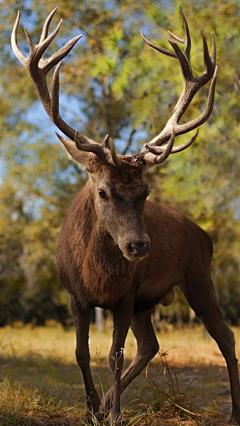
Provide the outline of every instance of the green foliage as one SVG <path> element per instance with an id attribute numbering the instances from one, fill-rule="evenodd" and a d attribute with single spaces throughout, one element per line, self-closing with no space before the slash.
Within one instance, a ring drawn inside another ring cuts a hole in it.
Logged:
<path id="1" fill-rule="evenodd" d="M 47 317 L 59 308 L 67 306 L 68 300 L 57 281 L 54 266 L 54 253 L 61 224 L 73 196 L 85 181 L 85 176 L 75 164 L 71 164 L 56 141 L 54 130 L 38 101 L 31 81 L 12 53 L 9 42 L 11 30 L 17 10 L 21 10 L 22 24 L 27 26 L 36 41 L 46 15 L 56 6 L 54 1 L 1 0 L 0 7 L 2 19 L 0 25 L 0 43 L 2 47 L 0 59 L 1 76 L 0 81 L 1 168 L 0 237 L 1 281 L 0 324 L 19 318 L 26 320 Z M 116 0 L 109 2 L 103 0 L 59 1 L 53 26 L 63 17 L 64 25 L 50 51 L 62 46 L 68 38 L 81 32 L 85 35 L 62 65 L 61 82 L 61 112 L 68 122 L 100 142 L 107 132 L 114 138 L 119 152 L 137 152 L 141 144 L 156 135 L 164 125 L 181 91 L 182 83 L 179 67 L 173 59 L 159 54 L 143 44 L 139 29 L 167 48 L 167 28 L 180 35 L 182 31 L 177 2 L 169 2 L 141 0 L 137 2 Z M 210 44 L 210 35 L 213 30 L 217 38 L 219 68 L 215 107 L 212 117 L 200 132 L 198 139 L 190 149 L 169 159 L 162 167 L 152 169 L 147 176 L 152 192 L 151 199 L 170 203 L 202 226 L 213 238 L 215 251 L 214 264 L 214 277 L 225 316 L 233 323 L 237 323 L 240 315 L 239 254 L 240 245 L 239 228 L 239 188 L 240 162 L 238 153 L 240 140 L 239 120 L 240 116 L 239 33 L 240 6 L 237 0 L 222 2 L 218 0 L 183 0 L 181 4 L 188 19 L 193 41 L 192 48 L 193 70 L 196 76 L 202 73 L 202 44 L 199 31 L 201 25 Z M 206 90 L 204 89 L 193 101 L 186 115 L 186 120 L 195 117 L 203 108 L 206 101 Z M 19 32 L 19 44 L 26 50 L 22 26 Z"/>

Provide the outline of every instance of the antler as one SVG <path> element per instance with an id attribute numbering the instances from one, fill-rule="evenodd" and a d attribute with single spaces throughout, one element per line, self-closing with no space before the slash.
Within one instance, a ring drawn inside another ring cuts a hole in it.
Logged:
<path id="1" fill-rule="evenodd" d="M 152 42 L 142 33 L 143 38 L 148 45 L 158 51 L 179 61 L 184 81 L 183 90 L 170 118 L 164 128 L 157 136 L 144 146 L 141 152 L 127 158 L 139 164 L 147 163 L 148 167 L 163 162 L 170 154 L 179 152 L 191 145 L 197 136 L 198 130 L 188 142 L 177 147 L 173 148 L 175 136 L 188 132 L 200 126 L 210 117 L 213 107 L 217 71 L 216 60 L 216 48 L 214 36 L 212 39 L 212 58 L 210 56 L 205 35 L 201 32 L 203 43 L 203 54 L 206 70 L 200 77 L 194 77 L 190 61 L 191 43 L 190 33 L 185 16 L 180 8 L 185 34 L 185 40 L 170 32 L 170 36 L 177 42 L 185 45 L 183 52 L 175 41 L 169 40 L 174 52 L 159 46 Z M 25 33 L 30 49 L 29 57 L 25 56 L 19 48 L 17 41 L 17 34 L 20 18 L 20 12 L 17 16 L 12 33 L 11 40 L 13 50 L 16 56 L 28 71 L 34 83 L 38 96 L 51 120 L 64 134 L 74 142 L 79 150 L 94 153 L 105 164 L 120 167 L 122 163 L 116 152 L 111 138 L 107 135 L 104 142 L 100 144 L 88 138 L 67 124 L 60 115 L 59 110 L 59 72 L 62 59 L 67 56 L 82 35 L 74 37 L 57 52 L 47 59 L 42 58 L 43 54 L 59 32 L 62 23 L 61 19 L 52 34 L 48 35 L 49 27 L 57 8 L 49 14 L 45 21 L 39 43 L 35 45 L 26 28 Z M 212 80 L 210 85 L 207 104 L 202 114 L 198 117 L 183 124 L 179 124 L 180 120 L 197 91 L 210 81 Z M 47 82 L 47 73 L 57 65 L 53 75 L 51 95 L 49 92 Z M 64 143 L 64 138 L 58 135 L 60 140 Z"/>
<path id="2" fill-rule="evenodd" d="M 59 110 L 59 72 L 62 59 L 67 56 L 82 35 L 76 36 L 69 41 L 60 49 L 48 59 L 42 59 L 43 54 L 59 32 L 62 24 L 62 19 L 52 33 L 48 36 L 49 27 L 57 8 L 55 8 L 49 15 L 44 23 L 39 43 L 35 45 L 32 40 L 26 28 L 24 28 L 26 37 L 30 48 L 30 54 L 27 58 L 19 48 L 17 41 L 17 35 L 20 18 L 20 13 L 18 13 L 13 29 L 11 39 L 12 49 L 16 56 L 26 69 L 30 75 L 34 83 L 38 97 L 47 113 L 55 125 L 69 138 L 76 143 L 77 148 L 82 151 L 92 152 L 97 155 L 104 164 L 120 166 L 122 161 L 117 157 L 114 146 L 110 138 L 107 136 L 102 144 L 100 144 L 88 138 L 67 124 L 60 115 Z M 53 74 L 51 95 L 49 92 L 47 82 L 47 73 L 58 64 Z M 65 139 L 59 137 L 62 141 Z"/>
<path id="3" fill-rule="evenodd" d="M 202 125 L 211 115 L 214 103 L 214 94 L 217 74 L 216 57 L 216 47 L 214 35 L 212 37 L 212 57 L 210 56 L 207 42 L 205 36 L 201 30 L 201 35 L 203 43 L 203 56 L 206 69 L 204 73 L 198 77 L 193 76 L 190 59 L 191 45 L 191 40 L 188 23 L 180 7 L 180 12 L 183 22 L 185 34 L 184 40 L 169 31 L 170 36 L 179 43 L 185 44 L 183 52 L 175 41 L 168 40 L 174 50 L 174 52 L 159 46 L 152 42 L 142 33 L 142 37 L 149 46 L 158 51 L 179 61 L 182 73 L 184 84 L 183 90 L 170 118 L 162 131 L 148 143 L 147 143 L 139 154 L 134 155 L 135 161 L 141 161 L 145 160 L 149 165 L 158 164 L 165 160 L 169 154 L 180 152 L 190 146 L 197 137 L 198 130 L 192 138 L 186 143 L 177 147 L 172 148 L 174 140 L 173 135 L 177 136 L 188 132 Z M 179 124 L 180 120 L 197 91 L 211 80 L 212 79 L 209 91 L 207 103 L 205 109 L 198 117 L 183 124 Z M 160 146 L 168 141 L 167 145 Z"/>

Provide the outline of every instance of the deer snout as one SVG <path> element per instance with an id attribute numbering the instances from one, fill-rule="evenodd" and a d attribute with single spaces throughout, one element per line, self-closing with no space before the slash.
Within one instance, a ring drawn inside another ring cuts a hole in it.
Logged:
<path id="1" fill-rule="evenodd" d="M 134 243 L 130 243 L 128 246 L 128 250 L 130 255 L 137 258 L 141 258 L 145 257 L 148 253 L 150 248 L 150 243 L 148 242 L 138 242 Z"/>
<path id="2" fill-rule="evenodd" d="M 129 239 L 124 241 L 124 240 L 119 241 L 119 246 L 125 258 L 132 262 L 139 261 L 143 258 L 149 253 L 150 249 L 150 240 L 148 236 L 149 235 L 147 235 L 142 238 L 136 241 L 135 239 L 129 241 Z"/>
<path id="3" fill-rule="evenodd" d="M 118 239 L 118 243 L 119 247 L 123 254 L 126 259 L 132 262 L 140 261 L 142 259 L 146 256 L 147 256 L 150 250 L 151 243 L 148 234 L 142 232 L 136 239 L 136 235 L 128 235 L 120 235 Z"/>

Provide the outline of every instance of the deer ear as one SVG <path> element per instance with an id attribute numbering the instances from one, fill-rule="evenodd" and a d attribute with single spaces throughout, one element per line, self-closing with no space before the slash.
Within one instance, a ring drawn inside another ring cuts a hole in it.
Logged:
<path id="1" fill-rule="evenodd" d="M 56 134 L 61 143 L 63 144 L 71 158 L 72 159 L 73 159 L 78 163 L 87 171 L 91 173 L 94 172 L 95 167 L 94 166 L 97 160 L 97 158 L 94 153 L 79 150 L 76 145 L 72 140 L 64 138 L 61 136 L 56 132 Z"/>

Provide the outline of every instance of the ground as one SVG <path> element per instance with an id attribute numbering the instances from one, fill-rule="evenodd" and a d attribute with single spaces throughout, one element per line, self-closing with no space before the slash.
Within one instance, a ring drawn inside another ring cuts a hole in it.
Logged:
<path id="1" fill-rule="evenodd" d="M 147 426 L 182 426 L 225 426 L 229 418 L 231 409 L 230 394 L 227 373 L 224 361 L 215 343 L 200 326 L 178 330 L 171 328 L 158 334 L 161 350 L 144 372 L 132 383 L 122 396 L 122 408 L 129 425 Z M 15 324 L 15 327 L 7 327 L 0 329 L 0 425 L 31 426 L 39 425 L 50 426 L 76 426 L 85 425 L 85 402 L 83 382 L 75 360 L 75 334 L 72 328 L 66 331 L 54 323 L 49 323 L 47 327 L 40 328 Z M 106 330 L 98 335 L 93 325 L 90 335 L 93 376 L 100 394 L 104 395 L 111 385 L 112 378 L 108 366 L 108 353 L 111 341 L 111 330 Z M 134 338 L 130 332 L 127 341 L 125 355 L 125 365 L 129 364 L 136 350 Z M 235 329 L 237 358 L 240 356 L 240 329 Z"/>

